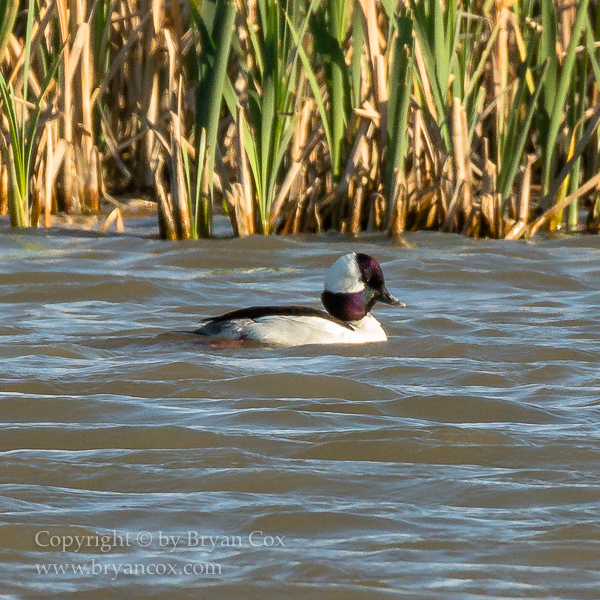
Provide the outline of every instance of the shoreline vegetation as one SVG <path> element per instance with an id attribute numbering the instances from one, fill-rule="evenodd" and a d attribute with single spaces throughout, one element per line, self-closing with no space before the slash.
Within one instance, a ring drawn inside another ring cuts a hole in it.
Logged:
<path id="1" fill-rule="evenodd" d="M 600 7 L 597 0 L 478 0 L 353 0 L 0 0 L 0 215 L 9 214 L 12 227 L 51 226 L 54 214 L 93 215 L 111 209 L 103 225 L 122 227 L 123 194 L 145 195 L 156 202 L 160 236 L 172 240 L 212 236 L 213 213 L 226 211 L 235 235 L 383 231 L 395 237 L 406 231 L 428 229 L 501 239 L 531 238 L 540 230 L 600 232 L 600 101 Z"/>

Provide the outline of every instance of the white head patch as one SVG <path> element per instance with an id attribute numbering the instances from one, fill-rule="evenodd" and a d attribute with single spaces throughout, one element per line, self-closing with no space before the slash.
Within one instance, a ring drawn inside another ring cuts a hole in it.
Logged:
<path id="1" fill-rule="evenodd" d="M 361 273 L 357 262 L 355 253 L 351 253 L 341 257 L 335 261 L 326 274 L 325 283 L 325 290 L 334 293 L 352 293 L 361 291 L 365 289 L 365 285 L 361 278 Z"/>

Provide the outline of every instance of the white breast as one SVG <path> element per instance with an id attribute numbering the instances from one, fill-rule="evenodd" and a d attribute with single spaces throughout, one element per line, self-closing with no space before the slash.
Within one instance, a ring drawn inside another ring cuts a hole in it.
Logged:
<path id="1" fill-rule="evenodd" d="M 292 346 L 312 344 L 358 344 L 362 343 L 386 341 L 387 337 L 379 322 L 370 314 L 359 321 L 352 322 L 351 329 L 327 319 L 310 316 L 285 316 L 277 315 L 261 317 L 254 320 L 246 319 L 237 319 L 221 329 L 221 336 L 230 339 L 244 339 L 285 346 Z"/>

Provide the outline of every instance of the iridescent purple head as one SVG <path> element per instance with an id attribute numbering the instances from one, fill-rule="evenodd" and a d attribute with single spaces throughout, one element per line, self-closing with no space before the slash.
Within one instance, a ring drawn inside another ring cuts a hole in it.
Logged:
<path id="1" fill-rule="evenodd" d="M 341 257 L 330 267 L 325 280 L 325 289 L 321 297 L 325 309 L 334 317 L 343 321 L 354 321 L 359 320 L 366 316 L 376 302 L 402 307 L 407 306 L 395 298 L 387 291 L 381 267 L 377 261 L 367 254 L 351 253 Z"/>

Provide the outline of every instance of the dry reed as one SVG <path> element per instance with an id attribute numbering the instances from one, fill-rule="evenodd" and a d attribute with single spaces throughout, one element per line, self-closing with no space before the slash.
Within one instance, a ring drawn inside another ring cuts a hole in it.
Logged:
<path id="1" fill-rule="evenodd" d="M 470 0 L 355 0 L 288 0 L 274 4 L 260 0 L 196 0 L 168 3 L 161 0 L 45 0 L 30 4 L 34 16 L 18 12 L 19 0 L 0 0 L 0 71 L 4 89 L 0 111 L 0 214 L 10 210 L 13 225 L 50 225 L 54 213 L 98 213 L 101 198 L 112 205 L 102 229 L 115 222 L 122 229 L 122 216 L 111 197 L 124 191 L 149 193 L 158 202 L 161 237 L 175 240 L 212 235 L 212 212 L 224 206 L 236 235 L 321 232 L 332 228 L 355 235 L 365 230 L 379 230 L 397 236 L 408 230 L 435 229 L 477 237 L 516 239 L 533 236 L 542 228 L 597 232 L 600 228 L 598 105 L 600 10 L 597 2 Z M 20 166 L 20 145 L 31 154 L 29 171 Z"/>

